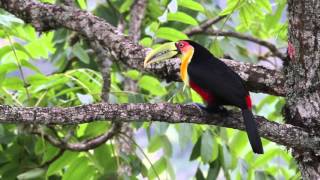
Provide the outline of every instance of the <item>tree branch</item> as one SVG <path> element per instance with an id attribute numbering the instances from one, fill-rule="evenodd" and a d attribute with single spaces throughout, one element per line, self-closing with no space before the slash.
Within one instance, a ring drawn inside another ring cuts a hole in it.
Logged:
<path id="1" fill-rule="evenodd" d="M 248 41 L 258 44 L 267 48 L 277 57 L 285 61 L 286 61 L 287 58 L 285 54 L 281 53 L 275 45 L 267 41 L 262 40 L 254 37 L 253 36 L 245 35 L 240 33 L 229 31 L 222 31 L 211 29 L 205 29 L 207 30 L 196 32 L 199 33 L 200 33 L 213 36 L 219 36 L 232 37 Z M 195 32 L 194 34 L 196 34 Z"/>
<path id="2" fill-rule="evenodd" d="M 148 50 L 134 43 L 115 28 L 103 20 L 85 11 L 83 11 L 69 7 L 41 3 L 31 0 L 0 0 L 0 6 L 10 12 L 31 24 L 39 31 L 46 31 L 51 29 L 55 29 L 60 27 L 64 27 L 78 32 L 90 40 L 98 40 L 101 46 L 105 49 L 118 60 L 132 68 L 134 68 L 142 71 L 146 71 L 143 66 L 143 60 Z M 262 92 L 277 95 L 283 95 L 285 94 L 283 86 L 283 77 L 280 72 L 263 68 L 263 67 L 251 65 L 245 69 L 249 70 L 253 66 L 256 71 L 251 70 L 249 74 L 242 72 L 242 67 L 247 64 L 226 60 L 227 65 L 232 66 L 237 73 L 239 73 L 249 86 L 249 90 L 255 92 Z M 154 66 L 147 71 L 159 75 L 159 76 L 168 80 L 179 80 L 178 74 L 179 70 L 179 62 L 174 61 L 174 63 L 170 62 L 160 65 Z M 273 77 L 264 81 L 263 77 Z M 257 83 L 257 77 L 261 77 Z"/>
<path id="3" fill-rule="evenodd" d="M 129 27 L 129 37 L 130 35 L 133 39 L 133 42 L 137 43 L 140 37 L 141 32 L 140 30 L 142 22 L 144 16 L 147 3 L 147 1 L 145 0 L 135 0 L 134 4 L 132 6 L 130 22 Z"/>
<path id="4" fill-rule="evenodd" d="M 217 114 L 208 114 L 200 110 L 196 107 L 192 105 L 186 105 L 165 103 L 151 104 L 147 103 L 143 104 L 117 104 L 101 103 L 99 104 L 95 104 L 64 108 L 54 107 L 31 107 L 27 108 L 19 107 L 13 107 L 5 105 L 0 105 L 0 123 L 38 124 L 58 124 L 62 125 L 71 124 L 77 124 L 103 120 L 107 120 L 115 122 L 138 122 L 158 121 L 172 123 L 190 123 L 214 125 L 244 130 L 244 125 L 242 121 L 242 117 L 240 112 L 230 111 L 228 117 L 222 117 Z M 289 147 L 313 149 L 314 150 L 320 150 L 320 140 L 319 138 L 308 133 L 301 128 L 287 124 L 281 124 L 269 121 L 262 117 L 256 116 L 255 118 L 257 122 L 260 135 L 272 141 Z M 83 150 L 83 142 L 79 145 L 74 145 L 69 149 L 79 150 L 79 149 Z M 89 141 L 87 147 L 94 148 L 96 143 Z M 61 146 L 61 142 L 56 142 L 52 140 L 57 147 L 65 147 L 65 145 Z M 110 132 L 116 132 L 111 130 Z"/>
<path id="5" fill-rule="evenodd" d="M 224 16 L 218 16 L 217 18 L 213 19 L 208 19 L 201 23 L 198 27 L 194 27 L 190 29 L 185 30 L 184 33 L 189 36 L 190 36 L 201 33 L 206 30 L 211 26 L 214 24 L 218 23 L 219 22 L 228 16 L 226 16 L 226 15 Z"/>
<path id="6" fill-rule="evenodd" d="M 49 143 L 61 149 L 75 151 L 86 151 L 92 149 L 93 149 L 99 146 L 103 143 L 112 138 L 119 133 L 119 132 L 121 128 L 121 124 L 119 123 L 113 123 L 112 127 L 105 133 L 99 136 L 95 137 L 91 139 L 87 139 L 80 142 L 74 143 L 66 142 L 58 138 L 43 132 L 42 132 L 38 129 L 32 130 L 31 133 L 32 133 L 45 138 Z M 58 123 L 53 123 L 56 124 L 60 124 Z"/>

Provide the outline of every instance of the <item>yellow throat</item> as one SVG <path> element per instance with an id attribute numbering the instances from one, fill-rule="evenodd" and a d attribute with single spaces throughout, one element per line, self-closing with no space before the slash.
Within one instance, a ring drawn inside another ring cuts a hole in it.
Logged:
<path id="1" fill-rule="evenodd" d="M 180 74 L 181 78 L 186 85 L 189 85 L 189 78 L 187 70 L 188 66 L 188 65 L 190 62 L 194 53 L 194 49 L 192 48 L 191 48 L 189 50 L 183 53 L 181 57 Z"/>

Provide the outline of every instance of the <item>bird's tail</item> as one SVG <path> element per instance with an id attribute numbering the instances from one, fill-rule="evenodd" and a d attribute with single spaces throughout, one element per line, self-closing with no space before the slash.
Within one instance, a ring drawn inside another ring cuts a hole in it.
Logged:
<path id="1" fill-rule="evenodd" d="M 254 117 L 251 111 L 252 110 L 246 109 L 242 109 L 242 113 L 244 121 L 245 126 L 249 140 L 250 143 L 254 153 L 261 154 L 263 154 L 263 148 L 262 144 L 257 128 L 256 123 L 254 119 Z"/>

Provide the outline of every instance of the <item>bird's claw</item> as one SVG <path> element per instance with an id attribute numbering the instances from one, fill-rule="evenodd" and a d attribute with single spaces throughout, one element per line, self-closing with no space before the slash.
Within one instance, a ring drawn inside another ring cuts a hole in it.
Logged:
<path id="1" fill-rule="evenodd" d="M 197 109 L 199 109 L 201 111 L 206 111 L 207 113 L 207 107 L 199 103 L 189 103 L 189 104 L 197 107 Z"/>

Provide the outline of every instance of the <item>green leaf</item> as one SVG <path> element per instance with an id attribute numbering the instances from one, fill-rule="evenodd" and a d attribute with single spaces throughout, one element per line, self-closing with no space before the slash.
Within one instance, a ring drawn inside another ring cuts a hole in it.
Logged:
<path id="1" fill-rule="evenodd" d="M 80 8 L 82 9 L 86 9 L 87 8 L 87 4 L 86 0 L 77 0 L 77 2 Z"/>
<path id="2" fill-rule="evenodd" d="M 2 86 L 3 86 L 9 89 L 14 90 L 19 90 L 24 89 L 24 85 L 23 81 L 19 78 L 15 77 L 9 77 L 11 78 L 7 78 L 3 81 L 2 82 Z M 1 85 L 1 81 L 0 83 Z"/>
<path id="3" fill-rule="evenodd" d="M 198 168 L 195 175 L 196 179 L 197 180 L 205 180 L 205 178 L 200 168 Z"/>
<path id="4" fill-rule="evenodd" d="M 205 162 L 205 163 L 214 161 L 217 158 L 218 154 L 218 148 L 215 140 L 213 136 L 209 130 L 207 130 L 202 134 L 201 143 L 201 157 L 203 162 Z"/>
<path id="5" fill-rule="evenodd" d="M 78 58 L 79 58 L 79 60 L 86 64 L 89 64 L 90 63 L 90 59 L 88 55 L 85 50 L 81 47 L 80 43 L 78 43 L 73 46 L 73 50 L 72 51 L 74 55 Z"/>
<path id="6" fill-rule="evenodd" d="M 221 155 L 221 159 L 224 161 L 222 163 L 224 168 L 229 169 L 234 169 L 236 167 L 237 163 L 237 159 L 234 154 L 231 154 L 229 150 L 225 144 L 223 144 L 222 147 L 220 145 L 220 153 L 221 151 L 223 152 L 219 154 Z"/>
<path id="7" fill-rule="evenodd" d="M 191 161 L 197 159 L 200 155 L 201 147 L 202 137 L 199 137 L 197 141 L 192 150 L 192 152 L 189 159 Z"/>
<path id="8" fill-rule="evenodd" d="M 13 43 L 13 45 L 16 51 L 17 50 L 22 51 L 23 52 L 31 58 L 33 57 L 24 46 L 18 43 Z"/>
<path id="9" fill-rule="evenodd" d="M 86 128 L 84 133 L 84 137 L 91 137 L 96 136 L 103 133 L 108 130 L 108 129 L 110 125 L 109 123 L 102 121 L 98 121 L 89 123 L 88 124 Z"/>
<path id="10" fill-rule="evenodd" d="M 216 179 L 219 174 L 221 166 L 219 160 L 214 160 L 216 161 L 211 162 L 209 166 L 209 171 L 207 176 L 207 180 L 216 180 Z"/>
<path id="11" fill-rule="evenodd" d="M 198 23 L 196 19 L 195 19 L 191 16 L 185 13 L 181 12 L 177 12 L 175 13 L 169 13 L 167 16 L 167 20 L 170 21 L 177 21 L 187 24 L 194 25 L 198 25 Z"/>
<path id="12" fill-rule="evenodd" d="M 17 179 L 22 180 L 30 179 L 34 179 L 39 178 L 40 180 L 43 175 L 44 175 L 45 171 L 44 169 L 40 168 L 36 168 L 34 169 L 33 169 L 18 175 L 17 178 Z"/>
<path id="13" fill-rule="evenodd" d="M 161 140 L 161 136 L 153 136 L 150 141 L 148 147 L 148 152 L 151 153 L 155 152 L 156 151 L 161 148 L 162 145 Z"/>
<path id="14" fill-rule="evenodd" d="M 143 89 L 148 91 L 150 94 L 158 96 L 162 96 L 166 94 L 167 94 L 167 92 L 165 88 L 161 86 L 159 80 L 151 76 L 145 75 L 139 80 L 138 84 L 139 86 L 139 87 Z"/>
<path id="15" fill-rule="evenodd" d="M 204 7 L 199 3 L 195 1 L 191 0 L 178 0 L 178 5 L 187 8 L 197 11 L 204 13 L 205 11 Z"/>
<path id="16" fill-rule="evenodd" d="M 275 25 L 278 24 L 278 23 L 281 19 L 282 15 L 287 4 L 287 3 L 283 2 L 285 3 L 278 3 L 277 8 L 274 14 L 272 15 L 267 15 L 265 19 L 265 25 L 267 29 L 274 29 Z"/>
<path id="17" fill-rule="evenodd" d="M 23 24 L 23 21 L 10 14 L 0 14 L 0 27 L 11 28 L 12 25 L 15 24 Z"/>
<path id="18" fill-rule="evenodd" d="M 89 163 L 88 158 L 84 157 L 80 157 L 75 160 L 75 161 L 71 163 L 70 167 L 68 168 L 66 172 L 63 176 L 63 180 L 68 180 L 72 179 L 76 180 L 81 179 L 89 179 L 96 173 L 93 167 L 94 166 L 89 165 Z"/>
<path id="19" fill-rule="evenodd" d="M 20 62 L 23 67 L 26 67 L 38 73 L 42 73 L 41 72 L 37 67 L 32 64 L 27 60 L 23 59 L 20 59 Z"/>
<path id="20" fill-rule="evenodd" d="M 135 70 L 129 70 L 123 74 L 126 75 L 124 76 L 131 78 L 133 80 L 138 80 L 141 74 L 139 71 Z"/>
<path id="21" fill-rule="evenodd" d="M 191 142 L 190 136 L 193 132 L 193 126 L 187 123 L 182 123 L 178 125 L 178 129 L 177 130 L 179 137 L 179 142 L 181 149 L 184 149 L 188 143 L 189 142 Z"/>
<path id="22" fill-rule="evenodd" d="M 129 10 L 132 5 L 133 1 L 134 0 L 125 0 L 123 4 L 120 6 L 119 10 L 122 14 L 123 13 Z"/>
<path id="23" fill-rule="evenodd" d="M 172 41 L 184 40 L 189 39 L 187 35 L 180 31 L 173 28 L 165 27 L 161 27 L 161 29 L 160 27 L 156 33 L 156 35 L 159 39 L 160 38 Z"/>
<path id="24" fill-rule="evenodd" d="M 112 150 L 109 145 L 104 144 L 100 146 L 99 147 L 94 149 L 94 155 L 95 161 L 94 165 L 99 167 L 97 168 L 99 169 L 103 169 L 103 171 L 102 172 L 106 173 L 105 174 L 109 173 L 113 173 L 116 172 L 117 166 L 118 165 L 114 162 L 116 161 L 115 157 L 112 157 Z"/>
<path id="25" fill-rule="evenodd" d="M 211 44 L 209 49 L 212 54 L 219 58 L 220 57 L 221 59 L 224 55 L 224 53 L 217 40 L 213 40 Z"/>
<path id="26" fill-rule="evenodd" d="M 219 15 L 220 16 L 227 15 L 234 12 L 237 8 L 241 7 L 240 5 L 242 4 L 244 0 L 230 0 L 232 1 L 227 1 L 228 3 L 227 2 L 227 7 L 220 12 Z"/>
<path id="27" fill-rule="evenodd" d="M 259 1 L 255 1 L 258 5 L 266 10 L 267 10 L 268 13 L 272 13 L 272 7 L 269 0 L 257 0 Z"/>
<path id="28" fill-rule="evenodd" d="M 248 143 L 247 141 L 248 141 L 246 133 L 240 131 L 236 131 L 238 132 L 233 136 L 229 145 L 231 150 L 234 152 L 235 152 L 236 155 L 240 155 L 243 151 Z"/>
<path id="29" fill-rule="evenodd" d="M 66 166 L 70 165 L 73 161 L 77 159 L 79 153 L 77 152 L 73 152 L 67 151 L 58 159 L 51 164 L 50 165 L 48 168 L 47 174 L 47 177 L 54 174 L 59 171 Z"/>
<path id="30" fill-rule="evenodd" d="M 149 168 L 148 173 L 148 177 L 151 179 L 153 179 L 157 177 L 154 171 L 155 170 L 158 175 L 160 175 L 167 167 L 167 161 L 165 157 L 160 158 L 157 162 L 156 161 L 153 165 L 154 169 L 153 168 Z"/>
<path id="31" fill-rule="evenodd" d="M 240 19 L 243 24 L 244 22 L 247 27 L 251 24 L 250 18 L 251 16 L 251 14 L 246 6 L 242 6 L 244 7 L 240 8 L 239 15 Z"/>
<path id="32" fill-rule="evenodd" d="M 148 152 L 151 153 L 152 153 L 158 150 L 162 147 L 163 147 L 164 151 L 165 154 L 170 157 L 171 155 L 172 157 L 172 146 L 167 136 L 165 135 L 162 135 L 158 136 L 153 136 L 150 141 L 148 147 Z"/>
<path id="33" fill-rule="evenodd" d="M 145 47 L 151 47 L 152 45 L 153 40 L 149 37 L 147 37 L 143 38 L 143 39 L 139 41 L 139 44 Z"/>
<path id="34" fill-rule="evenodd" d="M 161 142 L 163 146 L 165 155 L 167 155 L 169 157 L 173 156 L 172 155 L 172 147 L 171 143 L 168 138 L 168 137 L 164 135 L 162 136 L 161 137 Z"/>
<path id="35" fill-rule="evenodd" d="M 260 167 L 267 164 L 278 155 L 280 155 L 281 151 L 280 153 L 281 150 L 277 149 L 271 149 L 273 150 L 269 150 L 263 154 L 259 155 L 256 159 L 251 165 L 253 166 L 251 167 L 256 167 L 254 168 Z"/>

